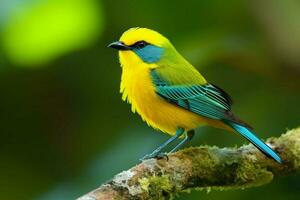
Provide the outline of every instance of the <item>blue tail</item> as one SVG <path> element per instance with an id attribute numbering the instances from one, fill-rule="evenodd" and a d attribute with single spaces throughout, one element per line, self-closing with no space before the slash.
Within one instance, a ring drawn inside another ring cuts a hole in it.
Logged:
<path id="1" fill-rule="evenodd" d="M 266 144 L 253 133 L 252 131 L 245 127 L 241 125 L 234 123 L 235 122 L 226 121 L 225 123 L 231 127 L 239 133 L 244 137 L 250 142 L 254 145 L 267 156 L 272 158 L 279 163 L 282 163 L 282 159 Z"/>

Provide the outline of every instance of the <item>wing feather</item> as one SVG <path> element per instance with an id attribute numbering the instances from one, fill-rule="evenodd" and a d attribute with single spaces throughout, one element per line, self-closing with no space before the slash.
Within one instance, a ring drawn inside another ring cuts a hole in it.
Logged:
<path id="1" fill-rule="evenodd" d="M 232 101 L 229 95 L 217 86 L 207 83 L 203 85 L 172 85 L 167 82 L 154 71 L 156 70 L 152 70 L 151 73 L 152 80 L 155 85 L 157 94 L 168 101 L 190 111 L 209 118 L 213 119 L 224 120 L 228 120 L 236 122 L 243 123 L 235 117 L 231 112 Z"/>

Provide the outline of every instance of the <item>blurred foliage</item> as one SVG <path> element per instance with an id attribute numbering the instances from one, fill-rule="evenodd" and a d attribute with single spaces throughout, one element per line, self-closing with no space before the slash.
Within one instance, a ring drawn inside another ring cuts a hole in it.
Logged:
<path id="1" fill-rule="evenodd" d="M 300 98 L 300 84 L 299 1 L 287 0 L 250 1 L 230 0 L 225 2 L 220 0 L 163 1 L 155 0 L 150 1 L 128 0 L 117 1 L 75 0 L 0 0 L 0 29 L 1 33 L 0 66 L 0 119 L 1 123 L 0 166 L 0 199 L 34 199 L 43 200 L 72 199 L 96 187 L 116 173 L 137 163 L 139 159 L 169 137 L 148 127 L 139 117 L 130 112 L 130 107 L 120 100 L 119 85 L 121 70 L 119 66 L 116 52 L 106 48 L 107 44 L 119 38 L 122 32 L 131 27 L 140 26 L 155 29 L 167 36 L 182 54 L 204 74 L 209 81 L 221 87 L 232 95 L 235 103 L 233 109 L 240 117 L 251 124 L 262 138 L 277 136 L 287 128 L 292 128 L 300 125 L 298 105 Z M 237 191 L 183 194 L 179 199 L 266 199 L 265 192 L 271 199 L 298 199 L 300 188 L 299 176 L 292 176 L 259 188 Z M 246 142 L 233 134 L 207 127 L 198 128 L 193 145 L 206 144 L 224 146 L 239 145 Z"/>
<path id="2" fill-rule="evenodd" d="M 12 7 L 4 25 L 2 36 L 4 50 L 11 61 L 18 65 L 33 66 L 44 64 L 66 53 L 79 48 L 85 47 L 95 41 L 102 29 L 102 13 L 99 5 L 93 0 L 53 0 L 49 1 L 41 0 L 39 1 L 33 1 L 16 7 Z M 14 4 L 18 2 L 17 0 L 6 1 L 6 4 Z"/>

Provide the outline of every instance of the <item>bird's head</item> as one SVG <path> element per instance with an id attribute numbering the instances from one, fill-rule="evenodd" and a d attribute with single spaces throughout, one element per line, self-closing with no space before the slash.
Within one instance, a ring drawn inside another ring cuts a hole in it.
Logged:
<path id="1" fill-rule="evenodd" d="M 122 34 L 119 40 L 108 45 L 110 47 L 119 50 L 119 53 L 121 64 L 126 61 L 130 60 L 130 63 L 138 63 L 142 62 L 148 64 L 154 64 L 160 62 L 164 58 L 165 58 L 177 52 L 175 49 L 166 37 L 155 31 L 150 29 L 144 28 L 131 28 Z"/>

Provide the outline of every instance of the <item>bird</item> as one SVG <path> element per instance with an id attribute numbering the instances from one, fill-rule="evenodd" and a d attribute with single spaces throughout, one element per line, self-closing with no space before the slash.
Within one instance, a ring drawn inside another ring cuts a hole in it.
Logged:
<path id="1" fill-rule="evenodd" d="M 232 99 L 226 92 L 219 87 L 207 81 L 194 66 L 187 61 L 175 48 L 167 38 L 158 32 L 147 28 L 136 27 L 129 29 L 122 34 L 119 40 L 109 44 L 108 47 L 118 50 L 119 60 L 122 71 L 120 89 L 123 101 L 127 101 L 131 106 L 132 112 L 137 112 L 147 124 L 157 130 L 170 135 L 171 137 L 161 145 L 149 154 L 146 154 L 141 160 L 156 158 L 161 158 L 167 155 L 163 150 L 172 143 L 179 138 L 182 139 L 169 153 L 175 152 L 185 144 L 191 140 L 195 134 L 195 129 L 202 126 L 210 126 L 238 133 L 260 150 L 263 154 L 279 163 L 283 163 L 281 157 L 269 146 L 260 139 L 253 131 L 252 127 L 232 113 Z"/>

